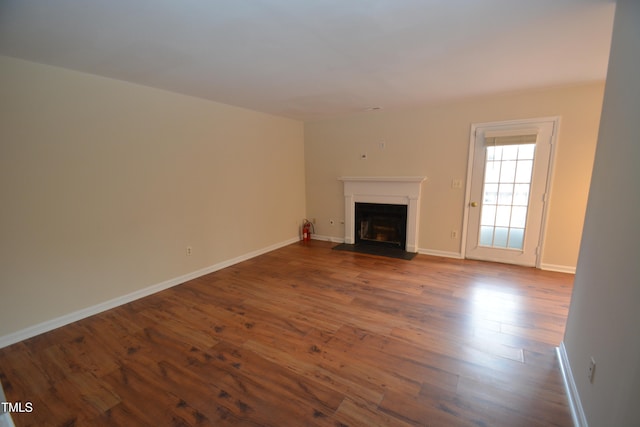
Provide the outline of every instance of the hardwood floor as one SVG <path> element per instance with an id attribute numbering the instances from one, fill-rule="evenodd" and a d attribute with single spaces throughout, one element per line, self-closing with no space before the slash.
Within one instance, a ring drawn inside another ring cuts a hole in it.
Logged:
<path id="1" fill-rule="evenodd" d="M 572 423 L 555 351 L 563 335 L 574 276 L 521 267 L 418 255 L 412 262 L 331 250 L 332 243 L 313 241 L 309 244 L 295 244 L 0 350 L 0 377 L 9 401 L 33 402 L 32 413 L 13 413 L 15 426 L 139 426 L 225 425 L 258 426 L 568 426 Z"/>

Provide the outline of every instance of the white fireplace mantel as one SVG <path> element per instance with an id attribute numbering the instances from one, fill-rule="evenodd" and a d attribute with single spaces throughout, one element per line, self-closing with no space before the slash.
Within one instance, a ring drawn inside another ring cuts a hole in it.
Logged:
<path id="1" fill-rule="evenodd" d="M 406 252 L 418 252 L 418 226 L 421 186 L 427 178 L 423 176 L 401 177 L 347 177 L 338 178 L 344 185 L 345 209 L 345 243 L 351 244 L 355 243 L 355 203 L 375 203 L 407 205 L 407 223 Z"/>

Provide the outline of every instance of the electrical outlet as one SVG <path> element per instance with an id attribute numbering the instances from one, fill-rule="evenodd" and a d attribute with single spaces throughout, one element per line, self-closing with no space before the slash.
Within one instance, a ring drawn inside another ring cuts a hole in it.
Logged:
<path id="1" fill-rule="evenodd" d="M 451 188 L 456 189 L 461 189 L 462 187 L 462 180 L 460 179 L 453 179 L 451 183 Z"/>
<path id="2" fill-rule="evenodd" d="M 451 233 L 451 239 L 457 239 L 458 237 L 458 231 L 456 230 L 452 230 Z"/>
<path id="3" fill-rule="evenodd" d="M 187 256 L 191 256 L 192 254 L 192 247 L 188 246 L 187 248 L 186 246 L 186 254 Z"/>
<path id="4" fill-rule="evenodd" d="M 588 368 L 588 378 L 591 383 L 595 382 L 594 381 L 594 377 L 595 373 L 596 365 L 595 359 L 592 357 L 591 356 Z"/>

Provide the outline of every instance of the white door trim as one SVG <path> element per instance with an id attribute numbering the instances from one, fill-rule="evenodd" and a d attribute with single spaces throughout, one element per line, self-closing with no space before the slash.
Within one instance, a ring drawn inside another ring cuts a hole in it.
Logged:
<path id="1" fill-rule="evenodd" d="M 540 122 L 553 122 L 553 127 L 551 142 L 550 155 L 545 189 L 546 201 L 543 205 L 542 220 L 540 231 L 539 244 L 539 249 L 536 255 L 536 268 L 541 268 L 547 224 L 547 217 L 549 209 L 551 197 L 551 191 L 555 167 L 555 159 L 560 123 L 560 116 L 545 117 L 492 122 L 476 123 L 472 123 L 469 138 L 469 149 L 465 195 L 463 216 L 461 253 L 462 258 L 466 258 L 468 225 L 471 197 L 471 188 L 473 167 L 475 152 L 476 133 L 478 128 L 495 126 L 522 125 L 532 124 Z"/>

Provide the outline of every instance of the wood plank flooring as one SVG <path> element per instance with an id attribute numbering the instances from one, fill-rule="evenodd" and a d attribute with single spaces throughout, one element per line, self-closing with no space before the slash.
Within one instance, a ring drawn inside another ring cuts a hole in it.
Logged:
<path id="1" fill-rule="evenodd" d="M 572 422 L 554 348 L 562 341 L 574 276 L 514 266 L 418 255 L 412 262 L 331 250 L 332 243 L 313 241 L 309 244 L 297 243 L 0 350 L 0 377 L 9 401 L 32 402 L 33 412 L 12 414 L 17 426 L 392 426 L 572 426 Z"/>

